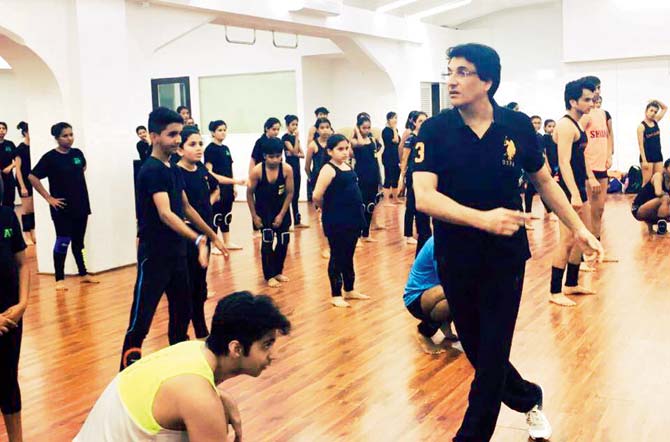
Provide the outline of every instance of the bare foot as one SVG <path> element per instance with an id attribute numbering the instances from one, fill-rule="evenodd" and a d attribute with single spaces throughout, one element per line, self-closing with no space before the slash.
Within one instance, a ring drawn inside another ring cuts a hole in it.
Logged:
<path id="1" fill-rule="evenodd" d="M 589 273 L 597 271 L 596 270 L 596 268 L 592 265 L 586 262 L 582 262 L 580 265 L 580 271 Z"/>
<path id="2" fill-rule="evenodd" d="M 222 255 L 222 252 L 215 247 L 214 246 L 211 250 L 211 254 L 216 255 Z M 230 248 L 227 249 L 230 250 Z"/>
<path id="3" fill-rule="evenodd" d="M 270 278 L 267 282 L 268 286 L 274 288 L 279 287 L 281 286 L 280 282 L 276 279 L 274 278 Z"/>
<path id="4" fill-rule="evenodd" d="M 322 249 L 321 253 L 321 257 L 324 259 L 329 259 L 331 254 L 329 249 Z"/>
<path id="5" fill-rule="evenodd" d="M 387 227 L 382 225 L 376 224 L 371 227 L 371 230 L 385 230 L 386 228 Z"/>
<path id="6" fill-rule="evenodd" d="M 562 293 L 559 293 L 555 294 L 550 294 L 549 297 L 549 302 L 552 303 L 556 304 L 561 306 L 572 307 L 576 306 L 576 303 L 568 298 Z"/>
<path id="7" fill-rule="evenodd" d="M 305 229 L 310 227 L 310 225 L 309 224 L 302 223 L 294 225 L 294 227 L 297 229 Z"/>
<path id="8" fill-rule="evenodd" d="M 618 263 L 619 261 L 619 259 L 615 257 L 613 257 L 611 256 L 606 253 L 604 254 L 602 262 L 605 263 Z"/>
<path id="9" fill-rule="evenodd" d="M 424 353 L 434 355 L 442 353 L 446 351 L 444 348 L 434 343 L 431 338 L 425 336 L 418 332 L 416 329 L 414 333 L 417 341 L 419 345 Z"/>
<path id="10" fill-rule="evenodd" d="M 336 307 L 347 308 L 345 307 L 350 307 L 350 304 L 344 300 L 341 296 L 335 296 L 331 298 L 331 304 Z"/>
<path id="11" fill-rule="evenodd" d="M 363 242 L 367 242 L 371 243 L 374 242 L 378 242 L 378 240 L 371 237 L 363 237 L 362 240 Z"/>
<path id="12" fill-rule="evenodd" d="M 406 237 L 406 244 L 412 245 L 416 245 L 417 244 L 417 240 L 415 238 L 411 237 Z"/>
<path id="13" fill-rule="evenodd" d="M 280 282 L 289 282 L 290 280 L 290 278 L 282 274 L 280 274 L 275 276 L 275 279 Z"/>
<path id="14" fill-rule="evenodd" d="M 349 292 L 345 291 L 344 294 L 344 298 L 348 300 L 350 299 L 357 300 L 368 300 L 371 298 L 370 297 L 359 292 L 355 290 L 353 290 Z"/>
<path id="15" fill-rule="evenodd" d="M 93 276 L 93 275 L 88 274 L 81 277 L 80 282 L 84 283 L 99 284 L 100 282 L 101 281 Z"/>
<path id="16" fill-rule="evenodd" d="M 535 215 L 531 215 L 531 219 L 533 220 L 537 220 L 542 219 L 539 216 Z"/>
<path id="17" fill-rule="evenodd" d="M 573 287 L 565 286 L 563 288 L 563 293 L 566 295 L 592 295 L 596 293 L 594 290 L 584 287 L 578 285 Z"/>
<path id="18" fill-rule="evenodd" d="M 68 289 L 65 285 L 64 281 L 62 280 L 58 281 L 56 281 L 55 288 L 56 291 L 67 291 Z"/>
<path id="19" fill-rule="evenodd" d="M 229 250 L 242 250 L 243 248 L 243 247 L 234 243 L 230 242 L 224 245 Z M 213 248 L 217 250 L 219 249 Z M 220 254 L 219 252 L 218 254 Z"/>

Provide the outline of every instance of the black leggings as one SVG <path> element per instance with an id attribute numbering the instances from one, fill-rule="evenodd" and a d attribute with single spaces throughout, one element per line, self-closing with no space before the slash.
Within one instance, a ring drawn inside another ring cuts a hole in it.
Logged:
<path id="1" fill-rule="evenodd" d="M 20 350 L 22 338 L 22 320 L 16 329 L 11 330 L 6 334 L 0 336 L 0 378 L 2 385 L 0 388 L 0 409 L 3 415 L 15 414 L 21 411 L 21 395 L 18 380 L 18 373 Z"/>
<path id="2" fill-rule="evenodd" d="M 343 285 L 345 291 L 351 291 L 354 289 L 355 277 L 354 265 L 353 260 L 356 246 L 360 232 L 360 229 L 345 229 L 331 232 L 327 237 L 331 253 L 328 268 L 328 274 L 330 282 L 332 296 L 341 296 Z"/>
<path id="3" fill-rule="evenodd" d="M 287 157 L 287 162 L 292 168 L 294 184 L 294 192 L 291 203 L 291 208 L 293 219 L 293 225 L 301 224 L 301 216 L 299 210 L 299 201 L 301 181 L 300 159 L 297 157 Z"/>
<path id="4" fill-rule="evenodd" d="M 55 272 L 55 280 L 59 281 L 64 279 L 64 269 L 67 250 L 71 243 L 73 255 L 77 264 L 79 276 L 83 276 L 87 274 L 84 256 L 84 239 L 86 231 L 88 215 L 76 217 L 66 214 L 56 212 L 52 217 L 56 232 L 56 239 L 53 251 L 53 256 Z"/>
<path id="5" fill-rule="evenodd" d="M 385 189 L 394 188 L 398 187 L 400 172 L 400 167 L 398 163 L 397 158 L 384 158 L 383 156 L 382 160 L 384 169 L 384 182 L 383 186 Z"/>
<path id="6" fill-rule="evenodd" d="M 146 246 L 140 242 L 138 250 L 138 268 L 129 323 L 122 349 L 121 370 L 141 356 L 141 346 L 150 328 L 157 306 L 164 292 L 167 296 L 169 309 L 168 337 L 170 345 L 188 340 L 187 332 L 192 309 L 187 258 L 183 256 L 178 257 L 149 256 L 146 252 Z"/>
<path id="7" fill-rule="evenodd" d="M 231 186 L 220 186 L 220 199 L 214 203 L 212 207 L 214 218 L 213 223 L 215 227 L 225 233 L 229 232 L 232 219 L 232 211 L 234 200 L 234 194 Z"/>
<path id="8" fill-rule="evenodd" d="M 425 243 L 430 237 L 432 233 L 429 216 L 421 212 L 417 211 L 415 196 L 411 180 L 407 180 L 406 207 L 404 219 L 404 237 L 413 237 L 413 223 L 415 220 L 418 236 L 416 254 L 417 255 Z"/>
<path id="9" fill-rule="evenodd" d="M 369 237 L 371 221 L 377 200 L 378 188 L 378 183 L 374 182 L 361 182 L 359 178 L 359 188 L 361 192 L 364 209 L 365 224 L 362 230 L 362 237 Z"/>
<path id="10" fill-rule="evenodd" d="M 279 228 L 275 228 L 271 227 L 271 223 L 264 223 L 264 227 L 261 230 L 261 253 L 263 273 L 266 281 L 278 275 L 282 274 L 290 238 L 288 218 L 286 214 L 284 220 Z M 276 246 L 274 246 L 276 237 Z M 265 227 L 266 224 L 270 227 Z"/>
<path id="11" fill-rule="evenodd" d="M 208 289 L 207 284 L 207 268 L 203 268 L 198 261 L 198 247 L 192 242 L 188 245 L 187 256 L 189 275 L 190 291 L 192 307 L 192 319 L 193 327 L 195 332 L 196 338 L 201 339 L 207 337 L 209 334 L 205 318 L 204 309 L 204 305 L 207 298 Z"/>
<path id="12" fill-rule="evenodd" d="M 0 173 L 2 177 L 2 184 L 4 188 L 3 198 L 0 203 L 4 206 L 12 208 L 16 207 L 15 206 L 15 196 L 16 182 L 12 171 L 8 174 L 1 172 Z"/>

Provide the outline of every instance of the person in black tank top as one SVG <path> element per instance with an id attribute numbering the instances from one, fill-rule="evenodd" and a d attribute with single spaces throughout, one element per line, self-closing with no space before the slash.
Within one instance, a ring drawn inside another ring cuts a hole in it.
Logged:
<path id="1" fill-rule="evenodd" d="M 316 129 L 315 138 L 310 141 L 306 154 L 305 163 L 305 171 L 308 178 L 308 201 L 312 201 L 313 190 L 320 171 L 322 166 L 328 160 L 325 159 L 326 151 L 325 147 L 328 139 L 332 134 L 332 126 L 330 122 L 327 118 L 318 118 L 314 126 Z"/>
<path id="2" fill-rule="evenodd" d="M 647 104 L 645 112 L 645 118 L 637 128 L 637 134 L 640 153 L 640 161 L 643 178 L 643 186 L 650 180 L 652 175 L 663 171 L 663 158 L 660 137 L 660 129 L 658 123 L 664 116 L 667 110 L 667 106 L 658 100 L 653 100 Z"/>
<path id="3" fill-rule="evenodd" d="M 5 122 L 0 122 L 0 174 L 2 179 L 4 190 L 4 195 L 0 204 L 14 209 L 15 202 L 16 186 L 15 169 L 17 168 L 16 151 L 16 146 L 12 141 L 4 139 L 7 132 L 7 126 Z"/>
<path id="4" fill-rule="evenodd" d="M 181 159 L 177 165 L 184 182 L 184 190 L 191 206 L 195 209 L 203 220 L 214 230 L 212 203 L 219 200 L 219 186 L 217 180 L 202 163 L 204 149 L 201 135 L 195 127 L 190 126 L 184 128 L 181 134 L 181 143 L 179 149 Z M 208 291 L 207 282 L 207 268 L 200 265 L 198 248 L 193 242 L 189 242 L 187 248 L 187 259 L 192 309 L 192 322 L 196 338 L 201 339 L 209 335 L 204 313 L 204 304 L 207 298 Z M 189 221 L 185 222 L 195 233 L 206 234 Z"/>
<path id="5" fill-rule="evenodd" d="M 249 179 L 249 186 L 247 190 L 247 202 L 255 228 L 261 230 L 261 249 L 262 265 L 264 277 L 270 287 L 279 287 L 281 282 L 288 282 L 289 278 L 282 274 L 290 237 L 289 229 L 290 225 L 290 218 L 287 214 L 294 191 L 292 170 L 290 166 L 282 162 L 283 144 L 278 138 L 267 139 L 263 144 L 263 150 L 264 160 L 253 169 Z M 274 245 L 276 236 L 276 247 Z"/>
<path id="6" fill-rule="evenodd" d="M 358 183 L 361 193 L 365 210 L 365 224 L 362 230 L 363 241 L 368 242 L 376 241 L 370 235 L 370 229 L 373 219 L 373 215 L 377 201 L 377 196 L 379 192 L 380 179 L 379 168 L 376 156 L 378 145 L 371 133 L 371 123 L 369 117 L 363 115 L 358 118 L 357 123 L 355 136 L 351 141 L 355 159 L 355 171 L 358 177 Z"/>
<path id="7" fill-rule="evenodd" d="M 357 175 L 346 162 L 349 157 L 349 142 L 346 137 L 340 134 L 335 134 L 328 140 L 327 151 L 330 160 L 322 169 L 317 180 L 313 196 L 316 206 L 322 210 L 322 223 L 330 248 L 330 258 L 328 268 L 328 276 L 330 281 L 332 298 L 331 303 L 337 307 L 350 307 L 345 299 L 370 299 L 354 289 L 355 275 L 353 260 L 357 242 L 365 222 L 363 201 L 359 187 Z M 342 297 L 342 288 L 344 288 L 344 297 Z"/>
<path id="8" fill-rule="evenodd" d="M 565 193 L 572 206 L 578 213 L 583 222 L 586 223 L 587 210 L 585 210 L 587 173 L 584 152 L 588 142 L 588 137 L 578 122 L 582 116 L 592 110 L 595 85 L 584 79 L 580 79 L 567 84 L 565 88 L 565 102 L 567 113 L 558 123 L 554 132 L 554 139 L 558 146 L 559 184 Z M 578 278 L 580 265 L 582 258 L 582 250 L 576 242 L 573 233 L 561 222 L 559 244 L 554 254 L 552 265 L 549 301 L 562 306 L 576 306 L 575 302 L 565 296 L 576 294 L 595 294 L 592 289 L 578 285 Z M 563 288 L 563 279 L 565 273 L 565 285 Z"/>
<path id="9" fill-rule="evenodd" d="M 213 223 L 215 232 L 221 230 L 225 247 L 229 250 L 241 250 L 242 247 L 232 242 L 230 236 L 230 225 L 232 221 L 232 209 L 237 193 L 235 186 L 247 184 L 245 179 L 235 179 L 233 175 L 233 160 L 229 147 L 223 144 L 227 134 L 227 124 L 222 120 L 210 121 L 208 128 L 212 136 L 212 140 L 205 150 L 204 157 L 205 166 L 218 182 L 220 196 L 213 205 L 213 221 L 207 220 Z M 211 252 L 216 255 L 220 254 L 216 249 Z"/>
<path id="10" fill-rule="evenodd" d="M 417 211 L 412 175 L 413 172 L 416 154 L 415 146 L 417 142 L 417 136 L 423 122 L 427 119 L 427 115 L 423 112 L 415 112 L 412 122 L 413 130 L 407 138 L 403 150 L 403 156 L 401 168 L 405 177 L 406 193 L 406 208 L 404 218 L 404 234 L 407 244 L 417 244 L 415 257 L 432 234 L 429 216 Z M 418 240 L 414 240 L 414 224 L 415 222 L 418 235 Z"/>
<path id="11" fill-rule="evenodd" d="M 652 225 L 657 223 L 657 234 L 665 234 L 667 231 L 667 223 L 670 219 L 670 158 L 664 163 L 662 172 L 655 173 L 649 182 L 644 185 L 633 201 L 631 211 L 635 219 L 648 223 L 649 233 L 653 233 Z"/>
<path id="12" fill-rule="evenodd" d="M 302 150 L 298 130 L 298 117 L 294 115 L 286 115 L 285 118 L 287 133 L 282 136 L 282 141 L 284 145 L 284 149 L 286 163 L 291 166 L 293 172 L 294 188 L 294 192 L 291 204 L 294 228 L 308 228 L 309 225 L 301 222 L 301 216 L 299 210 L 299 201 L 301 182 L 301 175 L 300 158 L 304 158 L 304 154 Z"/>

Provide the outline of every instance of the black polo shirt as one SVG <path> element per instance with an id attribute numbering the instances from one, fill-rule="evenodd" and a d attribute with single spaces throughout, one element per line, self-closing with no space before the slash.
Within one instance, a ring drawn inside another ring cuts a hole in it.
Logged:
<path id="1" fill-rule="evenodd" d="M 431 172 L 438 176 L 438 191 L 464 206 L 484 211 L 502 207 L 514 210 L 522 210 L 521 201 L 518 189 L 518 180 L 522 169 L 530 173 L 535 173 L 542 167 L 544 160 L 534 129 L 527 115 L 499 107 L 494 102 L 494 121 L 481 139 L 465 124 L 457 109 L 449 109 L 426 121 L 422 126 L 415 149 L 414 172 Z M 527 260 L 530 255 L 525 229 L 521 228 L 514 236 L 506 237 L 491 234 L 475 228 L 457 225 L 434 219 L 435 257 L 444 259 L 447 264 L 470 267 L 480 264 L 502 265 Z"/>

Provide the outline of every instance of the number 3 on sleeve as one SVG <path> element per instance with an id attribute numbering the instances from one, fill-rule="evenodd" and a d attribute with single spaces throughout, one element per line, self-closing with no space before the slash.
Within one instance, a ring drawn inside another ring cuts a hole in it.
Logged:
<path id="1" fill-rule="evenodd" d="M 415 146 L 416 151 L 416 155 L 414 161 L 416 164 L 423 162 L 424 158 L 424 143 L 422 142 L 418 142 Z"/>

